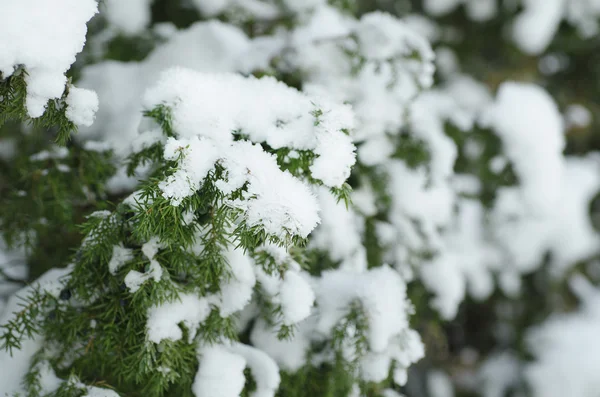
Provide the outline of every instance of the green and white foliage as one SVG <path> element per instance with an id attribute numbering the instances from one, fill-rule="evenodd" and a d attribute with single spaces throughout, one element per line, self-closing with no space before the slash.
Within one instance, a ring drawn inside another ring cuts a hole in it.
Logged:
<path id="1" fill-rule="evenodd" d="M 310 396 L 395 397 L 410 390 L 409 369 L 425 357 L 415 373 L 429 378 L 432 397 L 453 387 L 450 380 L 427 355 L 423 339 L 460 315 L 461 306 L 502 296 L 518 309 L 531 273 L 546 272 L 554 284 L 576 270 L 576 264 L 599 255 L 598 237 L 586 210 L 600 187 L 600 159 L 595 155 L 565 156 L 565 115 L 547 90 L 530 82 L 503 81 L 492 89 L 461 70 L 459 48 L 444 20 L 462 6 L 470 19 L 485 21 L 510 12 L 515 43 L 530 55 L 545 51 L 563 18 L 589 36 L 595 25 L 579 15 L 583 2 L 552 0 L 538 13 L 535 1 L 524 2 L 523 9 L 498 8 L 495 0 L 401 1 L 425 12 L 398 17 L 358 1 L 292 0 L 103 0 L 0 0 L 0 297 L 0 393 L 12 396 L 168 396 L 229 397 Z M 525 380 L 540 397 L 562 389 L 543 384 L 562 367 L 540 345 L 555 339 L 554 351 L 567 356 L 582 346 L 567 343 L 553 321 L 530 330 L 512 329 L 515 339 L 497 337 L 499 343 L 522 343 L 541 360 L 531 365 L 512 352 L 493 354 L 479 363 L 483 387 L 471 387 L 487 396 L 503 367 L 524 366 L 524 376 L 510 374 L 510 386 L 521 390 Z M 577 276 L 571 286 L 587 305 L 581 313 L 557 318 L 587 332 L 593 328 L 582 317 L 596 318 L 596 292 Z M 583 376 L 576 377 L 580 391 L 595 385 Z"/>

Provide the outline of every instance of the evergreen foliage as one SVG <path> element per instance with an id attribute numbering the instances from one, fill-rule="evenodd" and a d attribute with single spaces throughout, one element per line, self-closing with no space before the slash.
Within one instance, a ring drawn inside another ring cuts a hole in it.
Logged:
<path id="1" fill-rule="evenodd" d="M 579 0 L 565 0 L 545 37 L 526 23 L 535 3 L 514 7 L 492 0 L 477 0 L 138 1 L 53 0 L 51 23 L 67 18 L 73 43 L 57 41 L 55 53 L 71 66 L 63 82 L 51 75 L 61 69 L 58 64 L 40 74 L 36 50 L 20 44 L 27 57 L 4 46 L 0 27 L 0 371 L 0 392 L 15 397 L 172 397 L 386 397 L 555 396 L 575 384 L 573 397 L 589 397 L 597 382 L 573 368 L 571 383 L 558 380 L 562 357 L 600 353 L 600 344 L 585 337 L 579 345 L 563 335 L 560 321 L 590 335 L 598 324 L 597 262 L 600 239 L 595 226 L 600 175 L 597 147 L 596 65 L 598 13 L 587 20 L 575 11 Z M 0 0 L 0 13 L 23 18 L 22 9 Z M 41 116 L 36 114 L 34 101 L 47 100 Z M 80 53 L 75 43 L 88 40 Z M 41 25 L 38 35 L 53 28 Z M 500 32 L 512 30 L 510 41 Z"/>

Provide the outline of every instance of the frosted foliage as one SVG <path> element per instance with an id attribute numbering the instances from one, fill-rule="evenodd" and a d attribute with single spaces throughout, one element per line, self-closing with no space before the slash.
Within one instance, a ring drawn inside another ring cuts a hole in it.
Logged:
<path id="1" fill-rule="evenodd" d="M 363 306 L 369 322 L 368 340 L 370 348 L 375 352 L 382 352 L 389 346 L 391 338 L 408 328 L 406 292 L 405 284 L 398 274 L 386 266 L 363 273 L 353 273 L 340 270 L 325 272 L 318 282 L 318 287 L 316 292 L 318 311 L 318 321 L 317 328 L 326 335 L 344 314 L 343 308 L 348 306 L 355 299 L 359 300 Z"/>
<path id="2" fill-rule="evenodd" d="M 319 221 L 317 203 L 312 193 L 303 183 L 288 172 L 282 172 L 277 164 L 275 157 L 263 151 L 261 147 L 246 141 L 234 141 L 234 132 L 238 131 L 256 142 L 264 142 L 276 149 L 284 147 L 300 150 L 314 151 L 318 156 L 310 168 L 314 178 L 330 186 L 340 186 L 350 174 L 350 168 L 354 163 L 354 147 L 344 131 L 352 127 L 353 117 L 348 107 L 325 104 L 323 111 L 310 98 L 270 78 L 257 79 L 231 75 L 205 74 L 177 68 L 164 73 L 158 83 L 144 94 L 144 108 L 151 109 L 158 105 L 167 105 L 171 109 L 174 129 L 179 138 L 170 138 L 165 146 L 164 157 L 168 160 L 178 160 L 178 169 L 159 185 L 165 197 L 175 205 L 196 192 L 216 162 L 220 163 L 227 172 L 228 181 L 218 181 L 217 186 L 224 194 L 229 194 L 247 184 L 243 199 L 231 200 L 230 205 L 241 210 L 248 226 L 262 226 L 268 234 L 283 238 L 288 234 L 306 237 Z M 279 189 L 271 189 L 274 184 Z"/>
<path id="3" fill-rule="evenodd" d="M 150 109 L 159 104 L 166 104 L 172 107 L 175 131 L 183 138 L 201 135 L 221 143 L 232 142 L 234 131 L 239 131 L 255 142 L 264 142 L 275 149 L 286 147 L 299 150 L 310 150 L 320 155 L 311 168 L 312 175 L 329 186 L 340 186 L 350 174 L 350 168 L 354 163 L 353 146 L 350 139 L 343 131 L 353 128 L 353 115 L 349 107 L 314 100 L 271 78 L 254 79 L 233 75 L 202 74 L 180 69 L 174 69 L 163 74 L 157 85 L 145 93 L 144 107 Z M 323 113 L 316 116 L 315 112 Z"/>
<path id="4" fill-rule="evenodd" d="M 397 383 L 402 384 L 406 381 L 399 373 L 424 356 L 424 352 L 422 343 L 417 333 L 409 329 L 407 314 L 412 310 L 406 298 L 406 286 L 399 273 L 386 266 L 367 271 L 330 270 L 323 273 L 321 277 L 313 278 L 312 282 L 316 297 L 314 313 L 300 324 L 292 340 L 278 340 L 275 331 L 259 320 L 253 327 L 250 337 L 252 344 L 269 354 L 283 369 L 294 371 L 298 369 L 304 364 L 311 341 L 318 342 L 330 335 L 333 328 L 339 324 L 347 314 L 348 309 L 352 303 L 358 303 L 368 325 L 365 335 L 368 345 L 369 352 L 360 362 L 360 377 L 365 380 L 386 379 L 393 361 L 399 371 Z M 262 285 L 268 287 L 269 281 L 258 278 Z M 352 355 L 352 348 L 348 345 L 347 354 Z"/>
<path id="5" fill-rule="evenodd" d="M 263 151 L 260 145 L 245 141 L 233 144 L 226 150 L 226 154 L 221 158 L 223 164 L 231 176 L 228 184 L 220 184 L 220 188 L 226 193 L 241 187 L 243 183 L 248 182 L 248 188 L 244 195 L 244 199 L 231 200 L 230 205 L 241 210 L 248 226 L 261 226 L 269 234 L 284 239 L 289 235 L 307 236 L 319 222 L 318 207 L 314 196 L 307 186 L 288 172 L 283 172 L 279 169 L 275 157 Z M 273 190 L 272 186 L 279 186 Z"/>
<path id="6" fill-rule="evenodd" d="M 29 115 L 34 118 L 43 115 L 48 100 L 60 98 L 67 82 L 65 74 L 75 60 L 75 55 L 82 50 L 87 30 L 86 23 L 97 11 L 97 3 L 93 0 L 1 0 L 0 5 L 0 14 L 4 19 L 0 27 L 0 72 L 5 77 L 12 75 L 16 66 L 23 65 L 27 71 L 27 91 L 26 106 Z"/>
<path id="7" fill-rule="evenodd" d="M 111 274 L 115 274 L 122 266 L 133 258 L 133 251 L 120 245 L 115 245 L 113 248 L 112 256 L 108 264 L 109 270 Z"/>
<path id="8" fill-rule="evenodd" d="M 43 342 L 34 331 L 33 338 L 25 338 L 22 343 L 20 349 L 16 349 L 11 353 L 5 349 L 0 350 L 0 382 L 0 393 L 10 395 L 16 393 L 26 393 L 23 389 L 22 380 L 23 375 L 28 371 L 31 358 L 40 348 L 43 344 Z M 54 297 L 58 297 L 63 287 L 63 280 L 67 277 L 70 272 L 70 268 L 63 269 L 53 269 L 47 272 L 31 285 L 24 288 L 12 295 L 5 306 L 0 308 L 0 325 L 5 325 L 14 318 L 21 309 L 22 300 L 33 293 L 34 288 L 39 288 L 42 292 L 46 292 Z"/>
<path id="9" fill-rule="evenodd" d="M 330 8 L 324 7 L 317 10 L 304 24 L 291 33 L 295 50 L 285 52 L 287 61 L 306 72 L 305 91 L 317 94 L 326 93 L 336 100 L 351 103 L 357 115 L 356 138 L 362 141 L 388 132 L 393 133 L 403 124 L 403 114 L 406 107 L 422 86 L 427 87 L 432 83 L 434 54 L 425 38 L 418 34 L 402 21 L 382 12 L 366 14 L 358 21 L 347 19 Z M 365 64 L 357 70 L 355 63 L 346 52 L 354 53 L 365 58 Z M 356 41 L 343 37 L 354 33 Z"/>
<path id="10" fill-rule="evenodd" d="M 364 247 L 361 240 L 362 234 L 360 218 L 351 208 L 347 208 L 343 202 L 337 200 L 330 192 L 325 189 L 319 189 L 318 194 L 319 205 L 321 209 L 321 223 L 312 236 L 311 244 L 316 248 L 326 251 L 333 261 L 342 261 L 340 267 L 361 270 L 366 269 L 366 255 Z"/>

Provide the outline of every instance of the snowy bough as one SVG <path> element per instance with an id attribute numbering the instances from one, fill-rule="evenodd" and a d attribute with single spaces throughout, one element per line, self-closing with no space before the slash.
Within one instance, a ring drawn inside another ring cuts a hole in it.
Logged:
<path id="1" fill-rule="evenodd" d="M 16 363 L 3 374 L 5 390 L 33 395 L 78 393 L 92 395 L 139 392 L 143 395 L 237 396 L 246 393 L 255 396 L 274 396 L 280 386 L 280 368 L 292 376 L 328 369 L 346 380 L 334 387 L 342 394 L 386 379 L 391 370 L 398 385 L 406 383 L 406 367 L 423 356 L 423 347 L 417 334 L 409 328 L 410 305 L 407 300 L 405 280 L 391 267 L 326 270 L 314 255 L 319 250 L 304 248 L 311 232 L 321 223 L 322 204 L 348 209 L 350 188 L 346 182 L 355 162 L 354 132 L 356 119 L 351 108 L 318 96 L 308 96 L 270 77 L 257 78 L 228 73 L 216 74 L 175 67 L 165 70 L 141 98 L 142 113 L 135 138 L 126 145 L 123 168 L 131 177 L 143 175 L 135 190 L 109 210 L 91 212 L 82 226 L 84 239 L 67 269 L 52 271 L 10 300 L 3 319 L 3 364 Z M 81 116 L 67 99 L 66 115 Z M 105 152 L 107 147 L 91 143 L 86 150 Z M 49 152 L 32 158 L 54 158 Z M 22 304 L 20 312 L 10 309 Z M 324 230 L 322 236 L 336 231 Z"/>
<path id="2" fill-rule="evenodd" d="M 410 380 L 430 379 L 427 396 L 445 396 L 470 375 L 471 390 L 492 397 L 495 390 L 530 388 L 536 397 L 568 393 L 572 385 L 560 383 L 561 357 L 589 350 L 596 325 L 598 293 L 579 274 L 577 265 L 600 255 L 600 239 L 586 211 L 600 187 L 600 162 L 597 155 L 564 155 L 567 115 L 546 90 L 530 82 L 503 81 L 492 88 L 461 71 L 460 59 L 434 19 L 462 5 L 472 20 L 495 18 L 496 1 L 422 1 L 425 14 L 400 18 L 381 11 L 363 13 L 360 1 L 238 0 L 173 1 L 165 15 L 160 14 L 164 1 L 0 0 L 0 315 L 0 393 L 14 396 L 341 397 L 397 397 L 401 391 L 421 396 Z M 446 340 L 445 321 L 461 322 L 461 307 L 483 301 L 500 331 L 466 376 L 454 364 L 474 355 L 472 349 L 440 362 L 431 334 Z M 584 2 L 571 0 L 564 16 L 551 8 L 541 23 L 533 0 L 514 12 L 513 41 L 529 55 L 545 51 L 562 19 L 590 34 L 597 25 L 576 17 Z M 545 275 L 552 286 L 567 279 L 585 306 L 578 312 L 533 324 L 526 299 L 530 274 Z M 573 368 L 579 392 L 597 389 L 597 376 Z M 523 345 L 537 360 L 527 363 L 525 353 L 499 347 Z M 586 118 L 585 108 L 571 109 L 571 124 Z M 561 335 L 561 322 L 572 324 L 574 334 Z"/>

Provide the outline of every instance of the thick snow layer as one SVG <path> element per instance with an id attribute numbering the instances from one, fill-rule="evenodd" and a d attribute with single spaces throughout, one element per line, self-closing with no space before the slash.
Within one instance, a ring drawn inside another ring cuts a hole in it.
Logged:
<path id="1" fill-rule="evenodd" d="M 370 348 L 374 352 L 382 352 L 390 345 L 391 339 L 408 328 L 408 303 L 406 299 L 406 285 L 398 273 L 387 266 L 382 266 L 363 273 L 349 272 L 341 270 L 332 270 L 324 272 L 317 281 L 316 297 L 318 322 L 317 329 L 327 335 L 346 313 L 347 309 L 354 300 L 358 300 L 362 304 L 369 323 L 369 329 L 366 334 Z"/>
<path id="2" fill-rule="evenodd" d="M 280 340 L 277 336 L 277 332 L 262 319 L 258 319 L 255 323 L 251 333 L 250 338 L 252 345 L 260 349 L 265 352 L 278 363 L 283 370 L 290 371 L 296 371 L 306 364 L 306 359 L 310 346 L 311 341 L 309 337 L 313 330 L 304 323 L 300 324 L 295 333 L 293 338 Z"/>
<path id="3" fill-rule="evenodd" d="M 109 25 L 121 33 L 128 35 L 134 35 L 142 32 L 147 27 L 150 22 L 151 16 L 151 12 L 150 7 L 153 0 L 105 0 L 102 4 L 101 13 L 107 21 Z"/>
<path id="4" fill-rule="evenodd" d="M 108 141 L 117 154 L 127 155 L 131 152 L 130 144 L 138 135 L 137 131 L 142 117 L 141 110 L 142 96 L 147 87 L 155 82 L 164 70 L 174 66 L 179 66 L 206 72 L 228 72 L 236 70 L 239 58 L 249 49 L 249 40 L 241 30 L 231 25 L 215 21 L 197 22 L 188 28 L 174 33 L 167 42 L 157 47 L 142 63 L 128 63 L 113 61 L 106 61 L 85 67 L 78 85 L 82 87 L 95 90 L 99 98 L 99 109 L 95 124 L 88 128 L 81 128 L 76 138 L 87 140 L 92 139 Z"/>
<path id="5" fill-rule="evenodd" d="M 228 349 L 244 358 L 256 384 L 256 390 L 253 392 L 252 397 L 274 397 L 280 382 L 279 368 L 273 359 L 264 352 L 251 346 L 239 343 L 235 343 Z"/>
<path id="6" fill-rule="evenodd" d="M 315 299 L 314 293 L 311 287 L 305 278 L 297 272 L 288 270 L 285 274 L 280 286 L 280 290 L 277 302 L 281 304 L 283 319 L 283 323 L 289 325 L 297 323 L 303 320 L 309 316 Z"/>
<path id="7" fill-rule="evenodd" d="M 255 142 L 264 142 L 275 149 L 286 147 L 299 150 L 310 150 L 320 155 L 311 168 L 312 175 L 329 186 L 341 186 L 349 176 L 351 166 L 355 163 L 351 138 L 342 131 L 353 129 L 353 113 L 349 107 L 315 100 L 271 78 L 254 79 L 231 74 L 207 74 L 176 68 L 164 72 L 156 85 L 145 93 L 143 105 L 145 109 L 151 109 L 160 103 L 172 107 L 174 128 L 182 139 L 200 135 L 219 142 L 233 141 L 233 131 L 239 131 Z M 315 116 L 315 112 L 323 113 Z"/>
<path id="8" fill-rule="evenodd" d="M 319 156 L 310 167 L 312 176 L 330 186 L 340 186 L 346 180 L 355 161 L 353 144 L 344 131 L 352 128 L 353 116 L 348 106 L 328 104 L 321 108 L 310 98 L 271 78 L 255 79 L 232 74 L 207 74 L 179 68 L 166 70 L 155 86 L 147 91 L 144 97 L 144 108 L 149 110 L 159 105 L 167 106 L 172 110 L 173 126 L 178 138 L 170 138 L 165 146 L 164 155 L 167 160 L 178 160 L 178 169 L 159 185 L 165 197 L 175 206 L 198 190 L 214 163 L 218 162 L 226 170 L 228 179 L 217 183 L 217 187 L 227 195 L 247 184 L 244 198 L 231 201 L 230 205 L 241 210 L 248 226 L 262 226 L 268 234 L 284 239 L 290 234 L 306 237 L 319 222 L 317 201 L 307 186 L 288 172 L 281 172 L 274 156 L 267 153 L 260 146 L 247 141 L 234 141 L 234 132 L 239 131 L 254 142 L 264 142 L 274 149 L 285 148 L 312 151 Z"/>
<path id="9" fill-rule="evenodd" d="M 551 96 L 540 87 L 531 84 L 508 82 L 500 86 L 495 103 L 489 108 L 484 116 L 483 122 L 494 130 L 502 140 L 504 152 L 511 161 L 519 179 L 524 198 L 533 213 L 547 213 L 555 210 L 560 193 L 560 185 L 555 182 L 562 178 L 564 163 L 562 153 L 565 143 L 562 117 Z"/>
<path id="10" fill-rule="evenodd" d="M 273 303 L 277 305 L 281 310 L 281 318 L 277 318 L 285 325 L 295 325 L 309 316 L 315 300 L 315 295 L 313 290 L 307 279 L 306 275 L 293 268 L 285 272 L 282 278 L 278 275 L 269 275 L 257 266 L 256 271 L 257 281 L 259 281 L 263 291 L 269 295 Z M 293 263 L 292 266 L 296 267 L 298 263 Z"/>
<path id="11" fill-rule="evenodd" d="M 177 301 L 162 304 L 151 308 L 148 313 L 147 330 L 147 335 L 149 340 L 155 343 L 160 343 L 163 339 L 174 340 L 180 340 L 183 334 L 179 324 L 184 324 L 189 331 L 190 339 L 194 337 L 199 326 L 208 316 L 211 310 L 208 299 L 198 297 L 194 294 L 184 294 L 180 293 Z"/>
<path id="12" fill-rule="evenodd" d="M 320 188 L 318 192 L 319 205 L 321 209 L 321 223 L 311 236 L 311 246 L 326 252 L 332 260 L 336 262 L 341 261 L 341 267 L 362 270 L 366 269 L 366 253 L 362 241 L 361 218 L 353 211 L 352 207 L 346 208 L 344 201 L 339 201 L 326 189 Z"/>
<path id="13" fill-rule="evenodd" d="M 26 104 L 29 116 L 36 118 L 42 115 L 48 100 L 60 98 L 67 82 L 65 74 L 75 60 L 75 55 L 82 50 L 87 30 L 86 24 L 97 11 L 97 2 L 93 0 L 0 0 L 0 13 L 4 21 L 0 25 L 0 72 L 5 77 L 11 76 L 16 66 L 23 65 L 27 71 L 27 93 Z"/>
<path id="14" fill-rule="evenodd" d="M 66 99 L 67 108 L 66 113 L 67 118 L 77 125 L 84 126 L 91 126 L 95 119 L 95 115 L 98 109 L 98 99 L 97 94 L 93 91 L 72 86 L 69 88 L 69 92 Z"/>
<path id="15" fill-rule="evenodd" d="M 595 369 L 600 366 L 600 344 L 597 337 L 600 326 L 600 292 L 586 281 L 580 278 L 575 278 L 572 283 L 576 294 L 583 300 L 583 305 L 579 310 L 572 313 L 556 314 L 539 326 L 530 330 L 528 334 L 529 347 L 536 360 L 526 366 L 525 375 L 535 397 L 556 397 L 568 395 L 582 397 L 594 397 L 600 388 L 600 380 Z"/>
<path id="16" fill-rule="evenodd" d="M 216 397 L 239 397 L 245 385 L 245 377 L 243 372 L 246 365 L 246 360 L 240 355 L 231 352 L 224 346 L 213 346 L 202 349 L 200 353 L 200 365 L 192 386 L 192 390 L 196 397 L 203 397 L 207 396 Z"/>
<path id="17" fill-rule="evenodd" d="M 220 287 L 220 300 L 219 307 L 221 316 L 226 317 L 243 309 L 249 302 L 252 296 L 256 278 L 252 260 L 239 249 L 229 250 L 226 256 L 230 269 L 231 275 Z"/>
<path id="18" fill-rule="evenodd" d="M 522 51 L 532 55 L 537 55 L 544 51 L 550 43 L 558 29 L 564 13 L 565 5 L 568 0 L 524 0 L 524 11 L 517 18 L 514 23 L 513 36 L 516 43 Z"/>
<path id="19" fill-rule="evenodd" d="M 360 140 L 367 140 L 388 133 L 395 134 L 405 123 L 405 109 L 422 87 L 427 87 L 431 84 L 434 70 L 433 61 L 434 54 L 426 39 L 415 32 L 403 21 L 381 12 L 365 14 L 359 21 L 353 20 L 329 7 L 321 7 L 292 32 L 293 51 L 284 51 L 285 60 L 303 72 L 306 77 L 303 86 L 304 91 L 315 94 L 325 94 L 340 102 L 351 103 L 357 115 L 357 126 L 354 137 Z M 366 61 L 361 68 L 356 68 L 356 58 L 348 56 L 346 50 L 355 53 Z M 357 40 L 347 39 L 350 34 Z"/>

